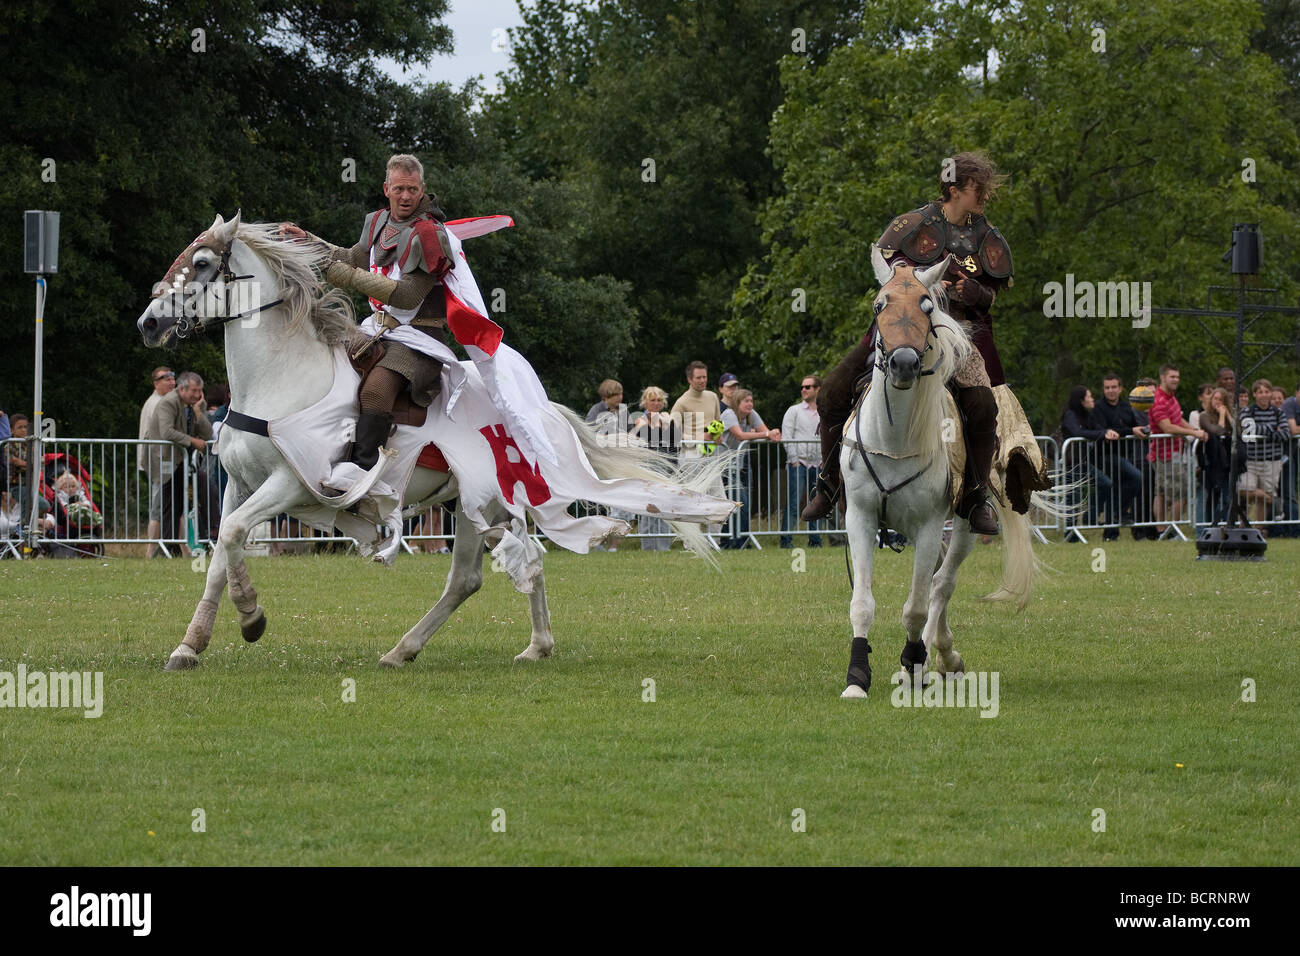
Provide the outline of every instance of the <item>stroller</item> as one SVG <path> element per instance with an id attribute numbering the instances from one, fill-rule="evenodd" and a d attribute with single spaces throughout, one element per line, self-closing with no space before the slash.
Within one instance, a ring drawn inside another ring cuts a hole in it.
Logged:
<path id="1" fill-rule="evenodd" d="M 72 455 L 60 452 L 45 454 L 43 467 L 40 474 L 39 492 L 50 504 L 56 525 L 55 536 L 60 539 L 79 539 L 86 542 L 75 547 L 49 542 L 55 556 L 73 556 L 78 553 L 89 556 L 102 554 L 102 543 L 91 543 L 94 539 L 103 537 L 103 515 L 90 493 L 92 485 L 90 472 Z"/>

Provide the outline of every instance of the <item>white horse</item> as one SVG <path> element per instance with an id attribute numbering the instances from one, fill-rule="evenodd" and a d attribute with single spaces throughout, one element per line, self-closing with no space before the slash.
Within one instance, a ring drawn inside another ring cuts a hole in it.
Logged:
<path id="1" fill-rule="evenodd" d="M 327 257 L 327 250 L 313 243 L 281 241 L 275 224 L 240 224 L 239 216 L 225 223 L 220 216 L 177 259 L 136 324 L 147 346 L 159 346 L 197 330 L 223 326 L 232 408 L 251 419 L 274 421 L 317 404 L 331 388 L 336 370 L 335 353 L 356 330 L 351 302 L 343 292 L 323 286 L 316 277 Z M 165 668 L 175 670 L 195 667 L 211 638 L 218 602 L 228 584 L 244 639 L 258 641 L 266 628 L 266 615 L 250 582 L 244 559 L 244 545 L 253 527 L 277 514 L 321 505 L 268 436 L 226 425 L 220 439 L 221 461 L 230 477 L 223 500 L 220 532 L 207 570 L 206 587 L 181 644 L 172 653 Z M 460 507 L 455 475 L 418 468 L 405 489 L 407 505 L 427 506 L 458 498 L 452 563 L 442 597 L 380 662 L 396 668 L 413 659 L 458 606 L 481 586 L 484 543 L 494 532 L 480 533 Z M 565 415 L 599 478 L 634 478 L 693 491 L 708 487 L 723 464 L 668 474 L 654 454 L 641 448 L 605 448 L 575 414 L 556 405 Z M 533 632 L 529 645 L 515 660 L 536 660 L 549 656 L 554 646 L 540 561 L 528 587 Z M 697 525 L 673 522 L 673 528 L 691 551 L 707 555 L 713 544 Z M 503 505 L 483 513 L 494 527 L 510 518 Z M 260 300 L 249 300 L 249 290 L 261 290 Z"/>
<path id="2" fill-rule="evenodd" d="M 974 347 L 961 325 L 947 312 L 942 280 L 950 257 L 928 268 L 890 267 L 874 245 L 871 258 L 880 291 L 873 304 L 877 322 L 876 355 L 869 389 L 845 426 L 841 462 L 847 509 L 846 525 L 853 568 L 853 589 L 850 610 L 853 638 L 844 698 L 865 698 L 871 679 L 868 637 L 876 607 L 871 590 L 874 554 L 882 528 L 903 532 L 915 548 L 911 588 L 901 616 L 908 637 L 900 660 L 907 677 L 935 651 L 938 673 L 951 674 L 965 670 L 947 622 L 947 610 L 961 564 L 975 540 L 967 520 L 954 517 L 946 442 L 958 441 L 945 399 L 947 380 L 969 357 Z M 1028 520 L 991 495 L 1002 528 L 1003 584 L 987 599 L 1026 602 L 1036 567 Z M 953 516 L 952 539 L 943 555 L 944 524 Z M 1051 504 L 1035 495 L 1034 502 L 1050 509 Z"/>

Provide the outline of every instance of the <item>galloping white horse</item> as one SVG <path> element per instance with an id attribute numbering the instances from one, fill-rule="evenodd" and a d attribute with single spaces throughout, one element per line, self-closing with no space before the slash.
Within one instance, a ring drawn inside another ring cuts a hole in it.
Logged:
<path id="1" fill-rule="evenodd" d="M 954 517 L 951 539 L 940 565 L 945 521 L 954 514 L 946 442 L 960 441 L 945 405 L 946 382 L 974 349 L 967 333 L 947 311 L 942 281 L 950 256 L 924 270 L 901 264 L 892 269 L 873 244 L 872 261 L 880 291 L 875 301 L 877 359 L 872 370 L 870 388 L 845 426 L 841 462 L 847 509 L 847 529 L 853 568 L 853 591 L 850 609 L 853 638 L 844 698 L 865 697 L 871 681 L 868 635 L 876 608 L 871 589 L 874 553 L 881 528 L 893 528 L 907 535 L 915 549 L 911 589 L 901 617 L 908 636 L 900 661 L 908 675 L 935 650 L 938 673 L 949 674 L 965 670 L 947 622 L 947 608 L 956 583 L 958 569 L 975 540 L 967 520 Z M 1031 546 L 1029 520 L 991 495 L 1003 529 L 1004 583 L 987 599 L 1026 602 L 1036 565 Z M 1050 509 L 1050 503 L 1034 495 L 1034 502 Z"/>
<path id="2" fill-rule="evenodd" d="M 147 346 L 159 346 L 193 331 L 223 325 L 232 407 L 247 419 L 273 422 L 314 406 L 332 390 L 338 366 L 335 353 L 357 329 L 350 300 L 341 291 L 324 287 L 316 278 L 328 251 L 311 243 L 281 241 L 275 224 L 240 224 L 238 215 L 227 223 L 220 217 L 178 257 L 137 324 Z M 268 435 L 231 426 L 228 422 L 220 438 L 221 461 L 230 478 L 223 500 L 220 532 L 207 573 L 205 590 L 182 641 L 167 661 L 169 671 L 194 667 L 211 638 L 218 602 L 228 583 L 245 640 L 258 641 L 266 627 L 266 615 L 249 580 L 243 552 L 250 529 L 278 513 L 320 508 L 321 496 L 309 490 Z M 481 586 L 484 544 L 510 516 L 503 505 L 486 505 L 481 515 L 494 527 L 481 533 L 463 509 L 456 476 L 419 468 L 405 489 L 407 503 L 433 504 L 457 498 L 456 529 L 452 561 L 444 593 L 431 610 L 380 661 L 395 668 L 414 658 L 455 609 Z M 574 414 L 556 405 L 572 427 L 586 461 L 564 461 L 565 468 L 581 469 L 588 462 L 599 478 L 635 479 L 672 489 L 683 501 L 713 501 L 695 493 L 713 483 L 725 463 L 667 476 L 653 453 L 639 448 L 604 448 Z M 515 660 L 549 657 L 553 644 L 541 565 L 536 561 L 527 584 L 532 622 L 531 641 Z M 713 545 L 697 524 L 672 523 L 689 550 L 705 554 Z M 342 512 L 355 528 L 362 521 Z"/>

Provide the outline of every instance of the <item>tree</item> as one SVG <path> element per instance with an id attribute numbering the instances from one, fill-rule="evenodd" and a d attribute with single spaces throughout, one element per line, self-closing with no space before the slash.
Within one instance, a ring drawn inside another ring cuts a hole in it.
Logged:
<path id="1" fill-rule="evenodd" d="M 1046 318 L 1044 311 L 1048 282 L 1150 281 L 1155 306 L 1203 304 L 1205 286 L 1228 278 L 1220 261 L 1234 221 L 1260 221 L 1268 242 L 1265 281 L 1293 299 L 1300 284 L 1296 255 L 1300 232 L 1293 218 L 1300 153 L 1295 126 L 1281 113 L 1286 91 L 1277 66 L 1248 46 L 1256 8 L 1230 0 L 1156 0 L 1137 8 L 1097 0 L 1075 3 L 1030 0 L 1020 3 L 903 3 L 894 17 L 872 12 L 855 41 L 836 51 L 821 69 L 788 57 L 781 76 L 786 97 L 771 126 L 771 145 L 786 191 L 768 202 L 761 219 L 767 251 L 738 284 L 726 330 L 728 343 L 757 352 L 778 372 L 814 363 L 827 370 L 870 326 L 870 247 L 891 217 L 937 196 L 942 159 L 964 149 L 985 148 L 1010 179 L 988 214 L 1010 241 L 1016 268 L 1014 287 L 1000 295 L 994 309 L 999 351 L 1032 422 L 1050 431 L 1069 387 L 1116 365 L 1129 382 L 1169 359 L 1182 362 L 1187 381 L 1210 373 L 1223 359 L 1188 320 L 1155 317 L 1149 328 L 1135 328 L 1129 318 Z M 791 290 L 806 290 L 808 313 L 791 313 Z M 1256 179 L 1243 181 L 1249 158 Z"/>
<path id="2" fill-rule="evenodd" d="M 622 378 L 630 393 L 649 383 L 680 392 L 686 362 L 705 359 L 714 378 L 727 369 L 760 386 L 775 387 L 760 357 L 718 344 L 718 329 L 734 286 L 750 260 L 762 253 L 755 216 L 778 182 L 766 150 L 766 127 L 780 100 L 778 61 L 794 47 L 815 62 L 853 33 L 861 9 L 856 4 L 754 0 L 685 4 L 663 0 L 609 0 L 591 5 L 561 0 L 543 0 L 521 11 L 525 25 L 512 35 L 512 68 L 503 78 L 503 92 L 485 105 L 485 118 L 532 178 L 561 182 L 579 198 L 580 236 L 573 248 L 580 274 L 607 274 L 629 284 L 636 313 L 635 350 L 589 382 L 589 391 L 608 374 Z"/>

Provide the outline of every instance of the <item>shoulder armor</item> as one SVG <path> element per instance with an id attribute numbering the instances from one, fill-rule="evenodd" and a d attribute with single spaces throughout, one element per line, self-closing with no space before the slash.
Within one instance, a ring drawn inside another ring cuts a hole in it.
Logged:
<path id="1" fill-rule="evenodd" d="M 887 227 L 877 243 L 886 259 L 890 259 L 895 254 L 900 253 L 908 259 L 918 265 L 928 265 L 937 261 L 943 254 L 946 244 L 946 235 L 942 214 L 935 215 L 929 206 L 897 216 Z"/>
<path id="2" fill-rule="evenodd" d="M 990 226 L 979 247 L 979 255 L 980 263 L 987 274 L 996 279 L 1010 278 L 1013 270 L 1011 255 L 1007 242 L 998 229 Z"/>
<path id="3" fill-rule="evenodd" d="M 413 224 L 407 246 L 403 253 L 399 264 L 404 272 L 409 272 L 411 268 L 418 268 L 438 276 L 445 274 L 454 264 L 451 247 L 444 224 L 430 216 L 417 219 Z M 412 265 L 408 267 L 408 260 L 413 260 Z"/>
<path id="4" fill-rule="evenodd" d="M 386 219 L 387 209 L 379 209 L 367 215 L 364 221 L 360 241 L 368 247 L 372 246 L 378 240 L 380 230 Z"/>

